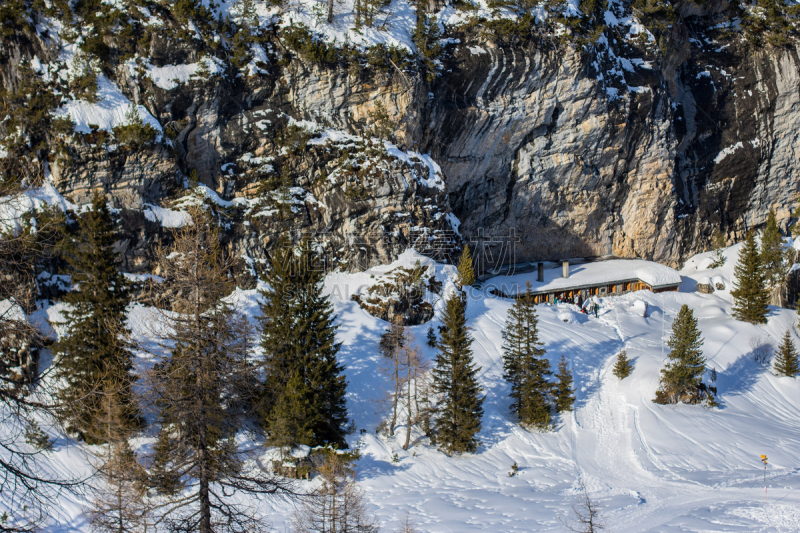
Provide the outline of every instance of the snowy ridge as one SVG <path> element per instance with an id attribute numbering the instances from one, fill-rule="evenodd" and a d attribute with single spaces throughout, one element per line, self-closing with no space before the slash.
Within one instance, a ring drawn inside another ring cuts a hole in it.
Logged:
<path id="1" fill-rule="evenodd" d="M 33 213 L 45 206 L 55 206 L 63 211 L 69 210 L 78 210 L 77 206 L 66 200 L 55 188 L 52 184 L 48 183 L 39 188 L 32 188 L 15 195 L 0 198 L 0 232 L 9 231 L 18 232 L 21 228 L 22 217 L 29 213 Z"/>
<path id="2" fill-rule="evenodd" d="M 149 64 L 145 75 L 150 78 L 157 87 L 166 90 L 170 90 L 176 87 L 180 84 L 186 83 L 200 71 L 206 70 L 209 75 L 216 75 L 224 72 L 222 61 L 214 57 L 207 57 L 195 63 L 175 65 L 165 65 L 161 67 L 156 67 Z M 129 62 L 129 70 L 135 74 L 135 66 L 133 62 Z"/>
<path id="3" fill-rule="evenodd" d="M 428 168 L 427 177 L 414 172 L 415 179 L 421 184 L 429 188 L 434 188 L 444 191 L 445 185 L 441 168 L 429 154 L 423 154 L 413 151 L 403 151 L 391 142 L 375 138 L 367 138 L 350 134 L 344 131 L 321 127 L 316 122 L 308 121 L 298 121 L 290 117 L 290 123 L 314 133 L 315 137 L 308 141 L 308 145 L 323 146 L 330 143 L 339 147 L 355 146 L 369 142 L 382 144 L 387 155 L 404 162 L 413 167 L 415 163 L 421 162 Z"/>
<path id="4" fill-rule="evenodd" d="M 101 130 L 112 131 L 114 127 L 127 124 L 126 115 L 133 104 L 121 91 L 118 87 L 103 74 L 98 74 L 97 79 L 97 95 L 100 100 L 96 103 L 92 103 L 82 100 L 69 100 L 54 113 L 55 116 L 71 119 L 75 125 L 75 131 L 84 134 L 92 133 L 91 125 L 97 126 Z M 151 126 L 157 131 L 163 134 L 163 129 L 160 124 L 143 105 L 136 105 L 135 109 L 143 123 Z"/>

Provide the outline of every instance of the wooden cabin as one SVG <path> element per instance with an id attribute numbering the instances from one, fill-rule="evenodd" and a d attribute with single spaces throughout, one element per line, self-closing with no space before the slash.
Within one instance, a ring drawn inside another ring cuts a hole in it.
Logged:
<path id="1" fill-rule="evenodd" d="M 572 302 L 577 294 L 581 294 L 583 301 L 592 296 L 618 295 L 641 290 L 649 290 L 653 292 L 678 291 L 682 281 L 681 277 L 674 269 L 654 262 L 639 260 L 612 259 L 581 264 L 570 267 L 566 261 L 558 268 L 544 269 L 540 266 L 537 272 L 499 276 L 487 280 L 484 284 L 494 294 L 505 297 L 514 297 L 524 292 L 526 282 L 530 282 L 535 303 L 562 301 Z"/>

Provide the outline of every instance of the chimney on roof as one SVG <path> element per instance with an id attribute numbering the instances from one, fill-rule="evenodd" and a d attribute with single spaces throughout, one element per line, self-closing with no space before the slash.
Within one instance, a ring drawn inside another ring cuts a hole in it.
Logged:
<path id="1" fill-rule="evenodd" d="M 537 281 L 541 283 L 542 282 L 544 281 L 544 272 L 543 263 L 539 262 L 537 266 L 538 270 Z"/>
<path id="2" fill-rule="evenodd" d="M 569 276 L 569 261 L 567 260 L 563 260 L 562 263 L 562 277 L 564 278 L 568 278 Z"/>

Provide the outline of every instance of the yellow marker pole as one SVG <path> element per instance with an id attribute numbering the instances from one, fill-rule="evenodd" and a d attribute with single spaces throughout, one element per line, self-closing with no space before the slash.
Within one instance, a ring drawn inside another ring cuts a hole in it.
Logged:
<path id="1" fill-rule="evenodd" d="M 767 502 L 767 491 L 766 476 L 767 460 L 767 456 L 762 454 L 761 456 L 761 460 L 764 464 L 764 473 L 765 493 L 765 505 Z"/>

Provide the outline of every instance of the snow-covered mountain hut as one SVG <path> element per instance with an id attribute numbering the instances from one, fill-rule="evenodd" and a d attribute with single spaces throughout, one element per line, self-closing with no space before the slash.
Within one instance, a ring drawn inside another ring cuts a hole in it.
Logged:
<path id="1" fill-rule="evenodd" d="M 553 268 L 540 268 L 531 272 L 517 274 L 496 276 L 486 281 L 483 285 L 498 296 L 513 297 L 525 292 L 526 282 L 530 282 L 536 303 L 559 301 L 572 301 L 578 293 L 585 299 L 592 296 L 611 296 L 641 290 L 650 290 L 654 292 L 677 291 L 682 283 L 681 277 L 677 271 L 664 265 L 650 261 L 635 259 L 611 259 L 572 265 L 566 262 Z"/>

